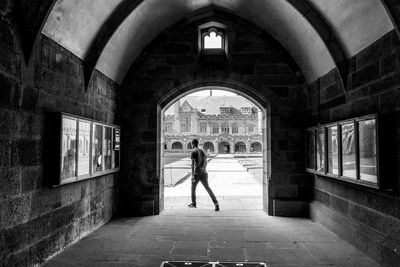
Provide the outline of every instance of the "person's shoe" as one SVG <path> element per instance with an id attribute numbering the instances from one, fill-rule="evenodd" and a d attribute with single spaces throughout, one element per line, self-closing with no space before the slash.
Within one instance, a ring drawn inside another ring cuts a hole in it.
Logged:
<path id="1" fill-rule="evenodd" d="M 192 203 L 187 206 L 190 208 L 196 208 L 196 204 Z"/>
<path id="2" fill-rule="evenodd" d="M 219 211 L 220 209 L 219 208 L 219 204 L 215 204 L 215 211 Z"/>

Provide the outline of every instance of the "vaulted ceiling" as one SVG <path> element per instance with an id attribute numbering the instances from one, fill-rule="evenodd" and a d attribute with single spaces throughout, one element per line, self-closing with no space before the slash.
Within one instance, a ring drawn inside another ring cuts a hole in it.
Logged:
<path id="1" fill-rule="evenodd" d="M 210 6 L 222 9 L 256 24 L 282 44 L 297 63 L 306 79 L 310 82 L 330 71 L 343 61 L 353 56 L 387 33 L 395 28 L 382 0 L 56 0 L 52 6 L 41 29 L 42 33 L 59 43 L 86 62 L 89 72 L 96 68 L 115 81 L 121 84 L 132 64 L 144 48 L 156 37 L 170 26 L 199 10 Z"/>

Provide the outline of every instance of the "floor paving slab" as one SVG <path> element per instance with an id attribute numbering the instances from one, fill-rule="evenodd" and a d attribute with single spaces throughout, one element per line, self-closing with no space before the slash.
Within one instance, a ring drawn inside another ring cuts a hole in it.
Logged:
<path id="1" fill-rule="evenodd" d="M 318 224 L 307 219 L 270 217 L 261 210 L 226 210 L 221 212 L 199 209 L 188 210 L 164 211 L 161 215 L 126 219 L 115 219 L 108 223 L 46 262 L 43 266 L 135 266 L 158 267 L 163 260 L 209 260 L 232 261 L 260 261 L 265 262 L 270 266 L 379 266 L 364 254 L 322 227 Z M 245 223 L 247 219 L 250 223 Z"/>

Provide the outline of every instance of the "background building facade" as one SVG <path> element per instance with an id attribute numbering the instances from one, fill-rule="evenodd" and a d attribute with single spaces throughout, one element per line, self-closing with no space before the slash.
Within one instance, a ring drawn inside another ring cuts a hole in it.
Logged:
<path id="1" fill-rule="evenodd" d="M 240 96 L 188 96 L 179 100 L 165 112 L 164 119 L 164 148 L 166 152 L 185 152 L 191 149 L 191 141 L 195 138 L 199 139 L 200 147 L 211 153 L 260 153 L 262 149 L 261 114 L 259 109 L 244 98 Z"/>

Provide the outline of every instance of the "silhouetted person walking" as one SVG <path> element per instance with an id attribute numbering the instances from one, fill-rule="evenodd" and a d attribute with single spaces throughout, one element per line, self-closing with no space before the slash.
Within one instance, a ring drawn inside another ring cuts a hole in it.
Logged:
<path id="1" fill-rule="evenodd" d="M 209 186 L 208 181 L 208 173 L 206 172 L 207 160 L 207 156 L 203 149 L 198 148 L 198 140 L 193 138 L 192 144 L 193 150 L 191 154 L 191 158 L 192 180 L 191 193 L 192 203 L 188 205 L 189 207 L 196 208 L 196 189 L 197 185 L 200 181 L 210 196 L 215 206 L 215 211 L 219 211 L 219 205 L 217 200 L 213 192 Z"/>

